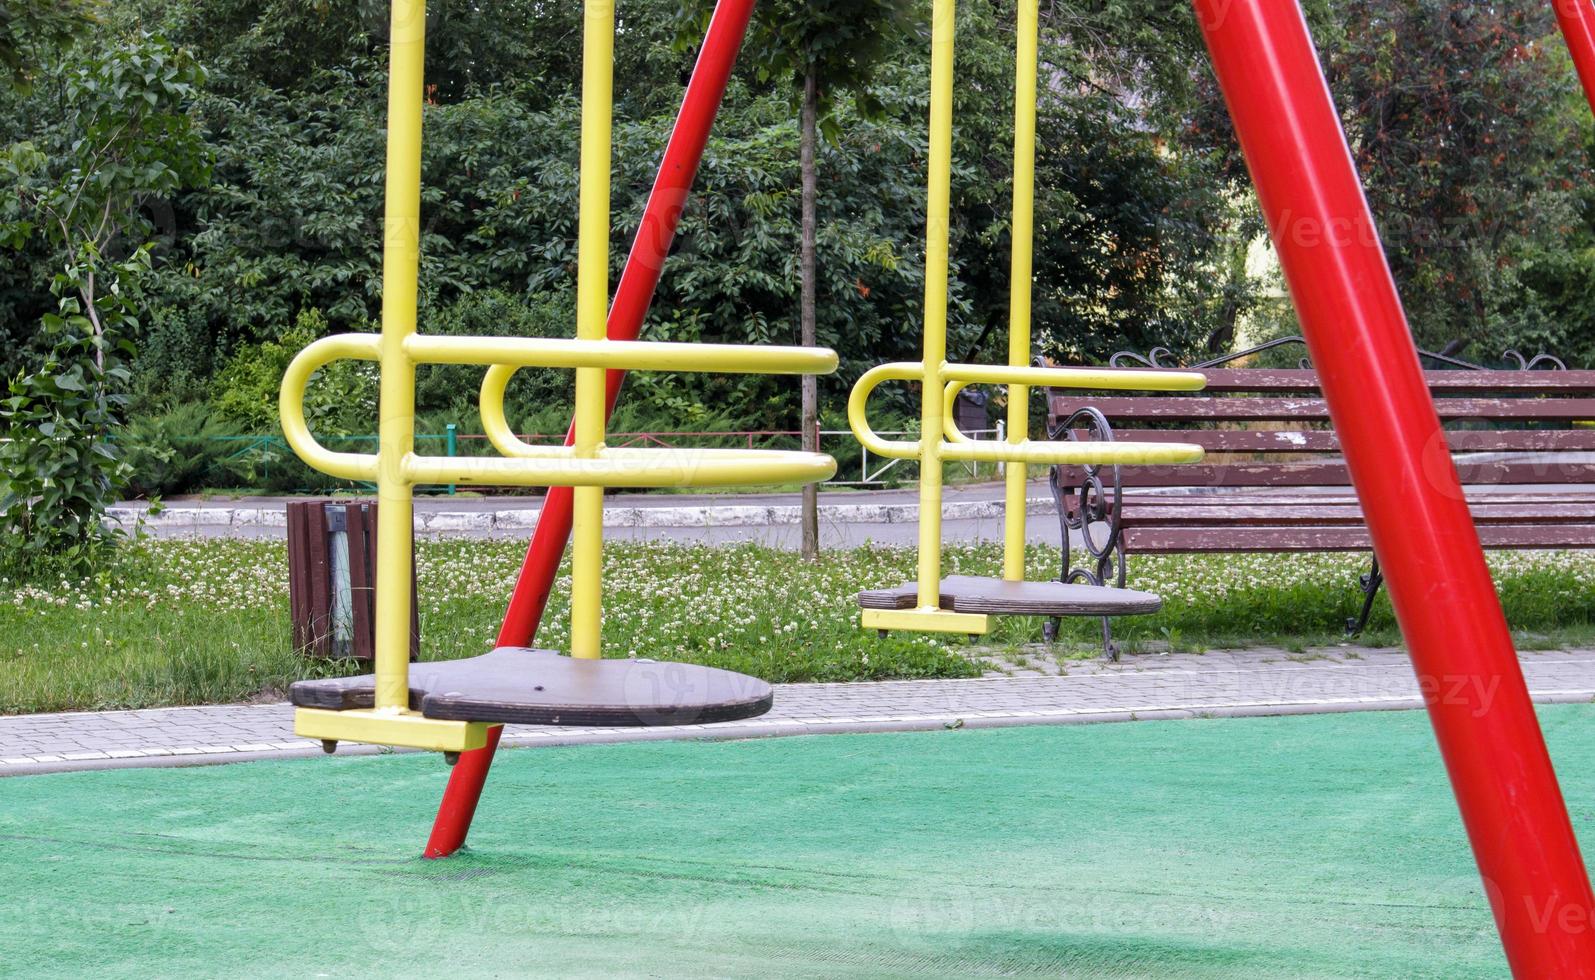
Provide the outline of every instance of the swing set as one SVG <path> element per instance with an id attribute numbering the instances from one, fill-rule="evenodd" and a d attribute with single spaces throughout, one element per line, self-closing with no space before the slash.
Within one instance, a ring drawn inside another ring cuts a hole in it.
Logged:
<path id="1" fill-rule="evenodd" d="M 930 128 L 922 363 L 885 363 L 863 374 L 851 392 L 848 408 L 850 426 L 863 447 L 880 456 L 916 460 L 919 468 L 918 579 L 895 588 L 860 592 L 861 624 L 885 633 L 891 629 L 985 635 L 995 614 L 1044 616 L 1087 615 L 1102 617 L 1108 650 L 1107 616 L 1157 612 L 1162 599 L 1149 593 L 1107 586 L 1105 562 L 1083 582 L 1025 582 L 1027 464 L 1084 465 L 1089 481 L 1096 481 L 1099 466 L 1195 463 L 1204 458 L 1201 447 L 1174 443 L 1131 442 L 1037 441 L 1029 439 L 1029 386 L 1090 389 L 1189 391 L 1204 387 L 1203 375 L 1191 372 L 1031 367 L 1031 309 L 1039 12 L 1037 3 L 1019 2 L 1017 21 L 1008 365 L 999 366 L 947 363 L 946 352 L 954 70 L 954 0 L 934 0 L 932 11 Z M 941 505 L 944 460 L 1005 463 L 1004 564 L 1001 579 L 942 575 Z M 869 425 L 866 406 L 873 390 L 885 381 L 916 381 L 921 389 L 921 437 L 916 441 L 882 439 Z M 975 442 L 958 429 L 952 408 L 961 390 L 974 383 L 1007 385 L 1007 442 Z M 1100 502 L 1105 496 L 1099 483 L 1088 499 Z M 1091 526 L 1081 527 L 1091 550 Z"/>
<path id="2" fill-rule="evenodd" d="M 379 486 L 374 675 L 295 683 L 296 731 L 333 749 L 340 740 L 439 750 L 455 763 L 425 856 L 446 857 L 464 844 L 504 723 L 650 725 L 752 718 L 771 707 L 773 690 L 759 679 L 694 665 L 601 656 L 603 489 L 822 481 L 836 471 L 830 457 L 796 451 L 607 449 L 603 433 L 625 370 L 828 374 L 838 361 L 827 349 L 638 342 L 637 338 L 752 11 L 753 0 L 719 0 L 607 317 L 614 2 L 585 0 L 576 339 L 423 336 L 416 331 L 425 0 L 392 0 L 382 333 L 329 336 L 302 350 L 285 373 L 281 401 L 283 431 L 298 455 L 317 470 Z M 1428 698 L 1428 709 L 1512 970 L 1519 976 L 1595 977 L 1595 898 L 1454 468 L 1426 463 L 1440 428 L 1387 263 L 1301 10 L 1289 0 L 1194 0 L 1195 11 L 1261 202 L 1419 679 L 1468 681 L 1420 686 L 1465 694 Z M 852 428 L 870 451 L 920 462 L 919 573 L 886 608 L 865 606 L 865 628 L 985 633 L 992 613 L 1089 614 L 1087 599 L 1142 595 L 1104 585 L 1023 582 L 1025 465 L 1175 463 L 1201 458 L 1196 446 L 1029 440 L 1028 387 L 1197 390 L 1200 374 L 1028 367 L 1038 0 L 1019 0 L 1009 364 L 990 366 L 945 363 L 955 0 L 934 0 L 923 361 L 880 365 L 860 378 L 848 403 Z M 471 481 L 550 488 L 493 651 L 464 661 L 409 664 L 413 487 Z M 1003 579 L 963 581 L 940 575 L 941 462 L 970 459 L 1008 463 Z M 482 365 L 481 417 L 500 458 L 425 457 L 414 453 L 414 379 L 417 364 Z M 313 439 L 301 405 L 311 374 L 340 357 L 380 364 L 380 450 L 375 454 L 332 453 Z M 512 435 L 502 402 L 509 377 L 527 365 L 575 370 L 575 417 L 563 447 L 530 446 Z M 921 384 L 921 438 L 894 442 L 876 436 L 864 415 L 870 391 L 887 380 Z M 951 423 L 950 403 L 967 384 L 1008 386 L 1008 440 L 974 443 Z M 531 647 L 566 544 L 573 538 L 570 655 Z M 1589 0 L 1552 0 L 1585 91 L 1595 110 L 1595 11 Z"/>

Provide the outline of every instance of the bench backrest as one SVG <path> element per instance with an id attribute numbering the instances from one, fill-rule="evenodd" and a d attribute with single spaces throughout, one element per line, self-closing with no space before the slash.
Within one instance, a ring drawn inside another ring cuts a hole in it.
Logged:
<path id="1" fill-rule="evenodd" d="M 1094 406 L 1108 418 L 1117 440 L 1188 442 L 1203 446 L 1210 454 L 1205 463 L 1186 466 L 1122 466 L 1121 478 L 1127 486 L 1347 486 L 1350 482 L 1314 371 L 1304 369 L 1206 368 L 1207 389 L 1187 395 L 1100 395 L 1094 392 L 1049 389 L 1048 430 L 1054 429 L 1081 407 Z M 1463 484 L 1595 483 L 1595 459 L 1554 455 L 1595 451 L 1595 427 L 1578 427 L 1579 422 L 1595 423 L 1595 370 L 1438 370 L 1425 372 Z M 1079 469 L 1065 469 L 1066 485 L 1079 480 Z"/>

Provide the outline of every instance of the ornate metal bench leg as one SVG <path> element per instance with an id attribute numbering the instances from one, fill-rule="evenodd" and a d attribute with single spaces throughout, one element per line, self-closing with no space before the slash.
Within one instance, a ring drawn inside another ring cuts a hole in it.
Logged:
<path id="1" fill-rule="evenodd" d="M 1051 467 L 1048 484 L 1056 503 L 1061 535 L 1061 581 L 1124 588 L 1127 569 L 1120 526 L 1122 511 L 1122 482 L 1118 466 L 1081 466 L 1082 480 L 1078 486 L 1065 486 L 1064 467 Z M 1113 442 L 1114 437 L 1110 423 L 1098 409 L 1085 407 L 1048 429 L 1049 440 Z M 1087 567 L 1071 568 L 1071 533 L 1078 533 L 1090 561 Z M 1120 652 L 1113 642 L 1109 617 L 1101 617 L 1104 655 L 1117 662 Z M 1043 625 L 1043 636 L 1051 643 L 1056 637 L 1060 623 L 1054 618 Z"/>
<path id="2" fill-rule="evenodd" d="M 1359 615 L 1348 619 L 1346 625 L 1346 633 L 1350 636 L 1357 636 L 1363 631 L 1371 614 L 1371 610 L 1383 580 L 1377 557 L 1373 557 L 1369 572 L 1359 577 L 1359 584 L 1365 598 Z"/>

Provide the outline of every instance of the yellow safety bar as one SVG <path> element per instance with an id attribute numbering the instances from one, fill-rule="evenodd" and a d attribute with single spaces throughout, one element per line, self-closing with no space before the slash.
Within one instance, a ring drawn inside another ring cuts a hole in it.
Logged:
<path id="1" fill-rule="evenodd" d="M 1009 366 L 1021 367 L 1029 364 L 1031 345 L 1031 309 L 1033 266 L 1033 219 L 1038 53 L 1038 0 L 1018 0 L 1016 15 L 1016 40 L 1013 197 L 1012 205 L 1009 330 Z M 1027 469 L 1025 461 L 1008 461 L 1005 473 L 1004 580 L 1019 581 L 1025 577 L 1025 537 L 1027 501 Z M 1007 433 L 1009 442 L 1017 446 L 1027 441 L 1029 430 L 1029 388 L 1023 381 L 1011 380 L 1007 392 Z M 953 419 L 952 407 L 963 384 L 948 389 L 944 403 L 944 419 Z M 955 424 L 946 428 L 948 439 L 960 442 Z"/>
<path id="2" fill-rule="evenodd" d="M 826 349 L 526 338 L 412 336 L 402 349 L 412 368 L 419 363 L 491 365 L 482 385 L 480 411 L 490 442 L 510 459 L 405 455 L 399 472 L 411 485 L 469 482 L 524 486 L 683 487 L 822 480 L 834 475 L 835 461 L 818 454 L 764 450 L 700 449 L 617 449 L 600 446 L 596 453 L 580 454 L 576 447 L 529 445 L 514 435 L 505 418 L 504 388 L 515 369 L 522 366 L 640 370 L 691 370 L 735 373 L 824 374 L 836 370 L 836 353 Z M 318 470 L 351 480 L 378 481 L 379 455 L 332 452 L 315 441 L 302 414 L 304 393 L 313 372 L 342 358 L 381 361 L 381 336 L 373 334 L 346 334 L 319 339 L 296 355 L 285 374 L 278 405 L 286 440 L 300 458 Z"/>
<path id="3" fill-rule="evenodd" d="M 1039 441 L 1029 439 L 1029 388 L 1035 386 L 1097 389 L 1198 390 L 1206 384 L 1202 374 L 1183 372 L 1030 367 L 1034 175 L 1039 0 L 1019 0 L 1017 22 L 1014 176 L 1008 366 L 947 363 L 946 354 L 955 0 L 934 0 L 932 13 L 931 78 L 923 361 L 883 364 L 863 374 L 851 392 L 848 408 L 850 426 L 864 448 L 881 456 L 920 461 L 918 609 L 863 611 L 864 627 L 983 633 L 989 628 L 987 617 L 940 610 L 942 465 L 945 459 L 1006 463 L 1003 578 L 1016 581 L 1024 578 L 1027 465 L 1179 464 L 1199 461 L 1204 454 L 1198 446 L 1158 443 Z M 918 441 L 884 440 L 868 425 L 868 397 L 880 383 L 896 380 L 921 383 L 921 433 Z M 1008 386 L 1007 440 L 1003 442 L 975 442 L 957 429 L 952 409 L 958 393 L 971 384 L 999 384 Z"/>
<path id="4" fill-rule="evenodd" d="M 612 69 L 615 22 L 613 0 L 587 0 L 585 5 L 576 339 L 423 336 L 416 333 L 425 0 L 393 0 L 392 9 L 381 334 L 344 334 L 316 341 L 299 353 L 286 371 L 280 395 L 280 418 L 287 441 L 306 464 L 334 476 L 377 483 L 379 503 L 375 623 L 375 708 L 355 711 L 297 710 L 295 731 L 310 738 L 373 742 L 455 752 L 483 746 L 486 724 L 428 719 L 409 708 L 408 674 L 414 485 L 477 482 L 494 484 L 574 487 L 572 617 L 572 656 L 600 657 L 602 501 L 604 487 L 676 487 L 823 480 L 835 475 L 835 460 L 818 453 L 717 449 L 626 449 L 605 447 L 605 372 L 611 369 L 819 374 L 834 372 L 838 357 L 826 349 L 608 341 L 606 336 L 610 194 Z M 476 364 L 487 368 L 480 396 L 481 415 L 493 445 L 508 458 L 428 457 L 414 453 L 415 371 L 420 364 Z M 333 452 L 315 441 L 306 423 L 302 400 L 314 372 L 340 358 L 373 361 L 381 366 L 379 451 L 375 454 Z M 575 440 L 573 446 L 537 447 L 516 439 L 505 418 L 504 388 L 516 369 L 530 366 L 574 369 L 576 376 Z"/>

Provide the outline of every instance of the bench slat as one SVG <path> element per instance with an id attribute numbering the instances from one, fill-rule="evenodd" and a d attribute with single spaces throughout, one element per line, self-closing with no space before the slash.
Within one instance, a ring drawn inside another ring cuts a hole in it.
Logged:
<path id="1" fill-rule="evenodd" d="M 1125 487 L 1305 487 L 1316 486 L 1337 487 L 1350 486 L 1349 473 L 1340 459 L 1286 463 L 1250 462 L 1228 464 L 1206 463 L 1181 466 L 1122 466 L 1119 471 Z M 1475 461 L 1461 460 L 1456 465 L 1463 484 L 1576 484 L 1595 483 L 1595 463 Z M 1079 467 L 1065 467 L 1065 485 L 1077 485 L 1083 477 Z"/>
<path id="2" fill-rule="evenodd" d="M 1583 370 L 1552 371 L 1492 370 L 1482 371 L 1460 370 L 1437 370 L 1423 372 L 1430 390 L 1447 394 L 1494 393 L 1527 395 L 1544 394 L 1595 394 L 1595 371 Z M 1212 393 L 1249 392 L 1264 394 L 1308 394 L 1320 391 L 1316 371 L 1296 369 L 1229 368 L 1201 370 L 1208 381 L 1205 391 Z"/>
<path id="3" fill-rule="evenodd" d="M 1209 506 L 1150 506 L 1126 504 L 1122 520 L 1125 527 L 1225 526 L 1233 525 L 1280 526 L 1361 524 L 1364 520 L 1361 507 L 1354 503 L 1311 504 L 1293 503 L 1272 505 L 1255 503 L 1225 504 Z M 1469 508 L 1476 523 L 1505 524 L 1543 523 L 1548 524 L 1584 523 L 1595 525 L 1595 501 L 1549 504 L 1489 503 L 1475 504 Z"/>
<path id="4" fill-rule="evenodd" d="M 1362 551 L 1372 548 L 1365 526 L 1323 527 L 1263 527 L 1227 526 L 1192 528 L 1124 528 L 1123 535 L 1129 555 L 1171 553 Z M 1486 525 L 1478 529 L 1485 548 L 1506 549 L 1542 549 L 1587 548 L 1595 546 L 1595 525 Z"/>
<path id="5" fill-rule="evenodd" d="M 1302 430 L 1115 429 L 1115 439 L 1125 441 L 1196 444 L 1211 452 L 1279 453 L 1312 453 L 1339 452 L 1338 435 L 1329 429 Z M 1595 429 L 1540 430 L 1469 430 L 1447 432 L 1447 441 L 1453 452 L 1544 452 L 1595 451 Z M 1086 434 L 1080 431 L 1079 438 L 1086 439 Z"/>
<path id="6" fill-rule="evenodd" d="M 1235 505 L 1280 506 L 1289 505 L 1312 506 L 1359 505 L 1354 491 L 1336 489 L 1324 493 L 1236 489 L 1210 493 L 1151 493 L 1127 495 L 1124 499 L 1126 509 L 1145 507 L 1168 509 L 1187 506 L 1226 506 Z M 1474 504 L 1498 504 L 1527 505 L 1581 503 L 1595 501 L 1595 487 L 1574 487 L 1565 491 L 1533 490 L 1512 486 L 1464 486 L 1465 497 Z"/>
<path id="7" fill-rule="evenodd" d="M 1071 395 L 1053 397 L 1049 404 L 1052 417 L 1065 418 L 1079 407 L 1092 406 L 1104 413 L 1111 422 L 1139 419 L 1176 422 L 1329 421 L 1327 403 L 1320 398 L 1115 396 L 1094 398 Z M 1436 408 L 1442 420 L 1469 419 L 1531 421 L 1570 421 L 1595 419 L 1595 398 L 1494 398 L 1460 397 L 1435 399 Z"/>

